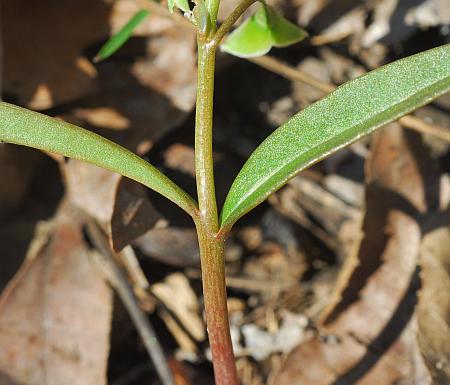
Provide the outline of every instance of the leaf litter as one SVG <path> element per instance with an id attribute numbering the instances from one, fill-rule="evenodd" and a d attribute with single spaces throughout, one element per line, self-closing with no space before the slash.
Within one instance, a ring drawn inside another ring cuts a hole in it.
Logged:
<path id="1" fill-rule="evenodd" d="M 0 299 L 0 371 L 3 384 L 99 384 L 107 384 L 106 377 L 109 350 L 109 336 L 112 312 L 112 297 L 110 289 L 89 259 L 87 246 L 84 242 L 80 228 L 81 224 L 79 215 L 68 204 L 63 204 L 54 220 L 47 224 L 47 232 L 43 235 L 44 239 L 35 239 L 23 265 L 4 291 Z"/>
<path id="2" fill-rule="evenodd" d="M 448 296 L 435 294 L 445 292 L 445 206 L 429 202 L 449 174 L 448 148 L 440 142 L 422 147 L 395 127 L 376 137 L 370 156 L 369 141 L 361 142 L 302 174 L 235 230 L 226 255 L 232 326 L 240 352 L 237 362 L 243 385 L 297 383 L 318 372 L 318 381 L 306 381 L 312 385 L 325 384 L 404 383 L 428 384 L 433 377 L 438 384 L 448 381 L 446 355 L 448 324 Z M 188 121 L 195 102 L 195 37 L 165 17 L 153 13 L 137 30 L 131 42 L 108 61 L 94 67 L 88 60 L 96 47 L 128 20 L 140 7 L 134 0 L 121 0 L 112 5 L 108 2 L 80 3 L 63 12 L 56 6 L 39 5 L 61 21 L 52 28 L 36 28 L 43 18 L 24 2 L 7 2 L 5 45 L 5 92 L 23 104 L 39 109 L 53 108 L 54 113 L 104 135 L 153 160 L 182 183 L 192 183 L 192 146 L 185 141 L 185 132 L 192 130 Z M 175 276 L 185 283 L 163 289 L 181 292 L 176 310 L 164 304 L 169 298 L 144 303 L 150 292 L 141 297 L 141 305 L 157 323 L 158 337 L 180 367 L 180 383 L 208 383 L 211 377 L 202 338 L 192 338 L 198 331 L 189 333 L 189 323 L 200 325 L 201 296 L 198 267 L 198 248 L 194 230 L 183 221 L 174 220 L 171 210 L 152 195 L 116 176 L 79 163 L 58 159 L 66 179 L 66 187 L 71 201 L 103 225 L 117 251 L 130 243 L 151 286 L 162 287 Z M 294 22 L 297 18 L 313 37 L 314 48 L 300 47 L 278 53 L 282 58 L 325 83 L 340 84 L 407 51 L 437 44 L 445 38 L 446 8 L 441 1 L 405 2 L 397 1 L 354 2 L 305 0 L 276 2 Z M 218 62 L 216 139 L 219 157 L 215 174 L 225 193 L 233 173 L 222 159 L 232 159 L 238 164 L 281 121 L 323 95 L 323 91 L 302 84 L 286 82 L 249 64 L 220 57 Z M 27 260 L 1 297 L 28 302 L 0 314 L 0 339 L 16 338 L 25 347 L 17 354 L 35 354 L 32 358 L 18 355 L 21 365 L 36 368 L 35 375 L 42 375 L 39 358 L 43 351 L 30 349 L 25 336 L 33 334 L 38 343 L 51 346 L 51 334 L 42 334 L 38 323 L 26 323 L 22 338 L 10 331 L 28 320 L 13 321 L 22 314 L 44 313 L 50 309 L 35 299 L 40 294 L 28 287 L 37 284 L 19 278 L 42 274 L 45 259 L 48 272 L 54 266 L 49 250 L 63 240 L 69 225 L 76 251 L 85 256 L 87 250 L 75 218 L 64 225 L 61 211 L 48 229 L 35 260 Z M 102 353 L 90 369 L 97 374 L 93 383 L 105 383 L 109 327 L 112 331 L 109 379 L 134 383 L 146 382 L 151 369 L 129 322 L 116 304 L 114 324 L 104 316 L 102 331 L 85 326 L 79 343 L 94 333 L 102 333 Z M 59 60 L 49 64 L 48 36 L 80 17 L 86 25 L 95 20 L 102 28 L 64 31 L 67 48 L 55 43 L 50 52 Z M 27 71 L 27 50 L 19 51 L 17 41 L 31 28 L 42 32 L 28 43 L 42 48 L 32 71 Z M 447 128 L 448 108 L 439 101 L 417 114 Z M 21 371 L 7 363 L 1 369 L 10 383 L 24 382 Z M 6 220 L 21 212 L 25 196 L 19 193 L 7 212 Z M 62 284 L 61 294 L 74 292 L 61 282 L 40 280 L 40 285 Z M 31 165 L 24 169 L 26 183 L 38 173 Z M 47 356 L 49 368 L 67 348 Z M 110 293 L 97 306 L 110 309 Z M 230 84 L 242 84 L 242 92 L 234 93 Z M 13 185 L 31 195 L 35 193 L 25 186 Z M 289 349 L 282 342 L 285 335 L 291 336 Z M 193 362 L 187 371 L 181 360 Z M 170 139 L 173 146 L 157 146 Z M 434 158 L 424 157 L 431 147 Z M 436 175 L 438 166 L 442 167 L 444 175 Z M 363 182 L 363 161 L 367 174 Z M 102 279 L 89 276 L 88 282 Z M 14 11 L 27 8 L 25 14 Z M 76 262 L 84 267 L 85 259 Z"/>

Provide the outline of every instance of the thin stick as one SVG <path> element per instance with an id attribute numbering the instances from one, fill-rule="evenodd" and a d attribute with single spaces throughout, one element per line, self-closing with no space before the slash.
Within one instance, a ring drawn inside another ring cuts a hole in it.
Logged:
<path id="1" fill-rule="evenodd" d="M 399 119 L 399 121 L 404 127 L 412 129 L 421 133 L 433 135 L 445 141 L 450 142 L 450 131 L 440 126 L 433 124 L 429 124 L 413 115 L 407 115 Z"/>
<path id="2" fill-rule="evenodd" d="M 314 78 L 299 70 L 268 55 L 260 57 L 247 59 L 261 67 L 292 81 L 300 81 L 326 93 L 329 93 L 335 90 L 336 87 L 332 84 L 323 82 Z"/>
<path id="3" fill-rule="evenodd" d="M 114 256 L 110 250 L 104 235 L 96 223 L 88 219 L 88 232 L 95 246 L 99 252 L 93 254 L 92 257 L 97 265 L 105 275 L 109 282 L 114 287 L 122 301 L 136 327 L 141 338 L 154 365 L 157 373 L 163 385 L 176 385 L 164 354 L 163 350 L 158 341 L 157 336 L 145 313 L 140 309 L 138 305 L 132 289 L 122 271 L 115 262 Z"/>
<path id="4" fill-rule="evenodd" d="M 320 81 L 297 69 L 272 57 L 267 55 L 262 57 L 254 58 L 248 60 L 272 72 L 292 81 L 299 81 L 309 85 L 325 93 L 329 93 L 335 90 L 336 86 L 330 83 Z M 403 127 L 411 129 L 421 133 L 435 136 L 450 143 L 450 131 L 440 126 L 427 123 L 421 119 L 411 115 L 406 115 L 398 120 Z"/>

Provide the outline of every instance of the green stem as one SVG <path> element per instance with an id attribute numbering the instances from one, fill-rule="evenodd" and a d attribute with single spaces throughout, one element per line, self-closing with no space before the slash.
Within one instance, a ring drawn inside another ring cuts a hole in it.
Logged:
<path id="1" fill-rule="evenodd" d="M 215 234 L 218 229 L 218 217 L 215 192 L 213 164 L 212 143 L 213 109 L 214 78 L 215 62 L 215 49 L 212 47 L 199 36 L 198 43 L 198 69 L 197 92 L 195 131 L 195 160 L 197 189 L 199 205 L 200 219 L 207 230 Z"/>
<path id="2" fill-rule="evenodd" d="M 219 234 L 219 226 L 214 179 L 212 143 L 214 79 L 216 49 L 224 36 L 231 28 L 234 23 L 251 4 L 258 0 L 242 0 L 210 40 L 200 31 L 197 36 L 198 50 L 198 70 L 195 133 L 195 162 L 199 212 L 198 216 L 193 216 L 197 229 L 200 251 L 205 313 L 213 363 L 216 385 L 238 385 L 238 380 L 231 339 L 228 316 L 225 278 L 224 245 L 227 233 L 223 228 Z M 215 26 L 219 0 L 208 0 L 207 5 L 214 28 Z"/>
<path id="3" fill-rule="evenodd" d="M 214 182 L 212 147 L 213 104 L 215 57 L 216 47 L 209 43 L 203 35 L 198 34 L 198 71 L 195 140 L 195 159 L 197 188 L 199 204 L 199 215 L 196 219 L 196 223 L 200 249 L 202 278 L 205 312 L 213 363 L 216 385 L 238 385 L 238 381 L 229 328 L 225 279 L 224 250 L 224 237 L 216 237 L 219 227 Z"/>

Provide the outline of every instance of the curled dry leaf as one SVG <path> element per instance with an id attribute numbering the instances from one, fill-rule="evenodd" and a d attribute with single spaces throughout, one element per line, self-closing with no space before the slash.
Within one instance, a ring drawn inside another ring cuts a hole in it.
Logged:
<path id="1" fill-rule="evenodd" d="M 110 239 L 112 246 L 115 251 L 120 251 L 138 237 L 154 227 L 161 218 L 161 216 L 155 209 L 149 200 L 147 196 L 145 188 L 139 184 L 126 178 L 121 178 L 117 186 L 113 211 L 110 223 Z"/>
<path id="2" fill-rule="evenodd" d="M 370 384 L 384 385 L 398 383 L 429 384 L 429 375 L 421 359 L 416 341 L 414 310 L 417 298 L 418 274 L 416 266 L 421 240 L 421 230 L 417 220 L 419 213 L 425 211 L 439 180 L 423 148 L 414 135 L 407 135 L 396 125 L 392 125 L 376 134 L 372 155 L 367 164 L 366 214 L 363 227 L 364 235 L 356 255 L 346 261 L 336 289 L 337 295 L 323 315 L 323 323 L 319 328 L 320 336 L 300 345 L 288 357 L 274 383 L 280 385 L 299 383 L 320 385 L 355 384 L 361 385 Z"/>
<path id="3" fill-rule="evenodd" d="M 70 384 L 97 385 L 106 384 L 106 372 L 109 349 L 109 336 L 112 307 L 111 291 L 89 259 L 81 231 L 81 226 L 77 214 L 64 204 L 54 221 L 46 239 L 38 250 L 31 249 L 27 260 L 0 297 L 0 383 L 7 385 L 43 385 Z"/>
<path id="4" fill-rule="evenodd" d="M 419 301 L 417 310 L 419 331 L 418 339 L 421 351 L 435 384 L 450 384 L 450 262 L 450 230 L 447 226 L 433 231 L 425 236 L 421 247 L 422 289 L 419 294 Z"/>
<path id="5" fill-rule="evenodd" d="M 68 191 L 71 201 L 94 218 L 108 230 L 111 245 L 115 251 L 120 251 L 134 240 L 154 227 L 161 218 L 160 214 L 156 211 L 147 196 L 146 189 L 141 185 L 129 179 L 93 165 L 76 160 L 70 159 L 64 166 Z"/>

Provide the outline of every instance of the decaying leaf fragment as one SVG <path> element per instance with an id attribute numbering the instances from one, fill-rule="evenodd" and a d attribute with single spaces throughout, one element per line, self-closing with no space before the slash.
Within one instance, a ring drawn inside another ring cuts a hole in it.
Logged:
<path id="1" fill-rule="evenodd" d="M 64 204 L 55 220 L 51 222 L 48 238 L 42 242 L 38 250 L 31 249 L 27 259 L 22 267 L 0 297 L 0 384 L 5 385 L 60 385 L 64 384 L 79 385 L 99 385 L 106 384 L 106 372 L 109 349 L 109 337 L 112 307 L 111 290 L 89 259 L 76 212 Z"/>
<path id="2" fill-rule="evenodd" d="M 447 226 L 433 231 L 425 236 L 421 248 L 421 268 L 422 288 L 419 294 L 419 301 L 417 310 L 418 320 L 418 339 L 421 351 L 435 384 L 450 384 L 450 378 L 450 230 Z"/>

